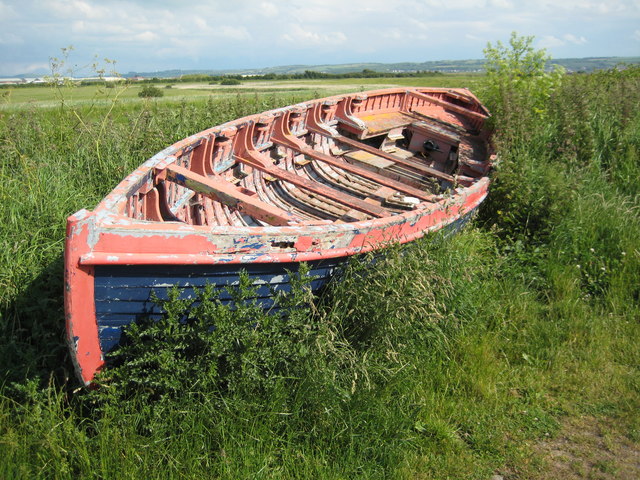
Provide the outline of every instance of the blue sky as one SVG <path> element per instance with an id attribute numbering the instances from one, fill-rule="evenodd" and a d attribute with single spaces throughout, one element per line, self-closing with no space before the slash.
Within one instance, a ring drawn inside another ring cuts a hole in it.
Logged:
<path id="1" fill-rule="evenodd" d="M 59 56 L 61 47 L 74 46 L 70 61 L 80 66 L 91 64 L 94 58 L 115 60 L 118 72 L 174 69 L 214 69 L 253 68 L 279 65 L 372 62 L 420 61 L 481 58 L 487 42 L 508 41 L 511 31 L 535 36 L 537 48 L 545 48 L 555 58 L 605 56 L 640 56 L 640 0 L 478 0 L 203 0 L 196 2 L 173 0 L 148 1 L 88 0 L 0 0 L 0 75 L 34 72 L 49 68 L 49 58 Z"/>

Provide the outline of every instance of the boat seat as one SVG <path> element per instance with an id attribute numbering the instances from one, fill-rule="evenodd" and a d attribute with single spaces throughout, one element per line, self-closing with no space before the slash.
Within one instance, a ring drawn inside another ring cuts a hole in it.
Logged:
<path id="1" fill-rule="evenodd" d="M 403 112 L 391 112 L 386 113 L 360 117 L 361 120 L 366 124 L 367 130 L 366 134 L 363 138 L 368 138 L 380 135 L 394 129 L 405 127 L 409 125 L 416 120 L 413 115 Z"/>
<path id="2" fill-rule="evenodd" d="M 368 169 L 371 169 L 377 172 L 395 165 L 395 162 L 362 150 L 354 150 L 344 154 L 344 156 L 349 162 L 361 165 Z"/>

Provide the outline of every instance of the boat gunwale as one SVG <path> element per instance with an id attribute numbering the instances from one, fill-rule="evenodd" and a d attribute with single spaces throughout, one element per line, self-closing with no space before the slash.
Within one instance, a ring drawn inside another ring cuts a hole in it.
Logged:
<path id="1" fill-rule="evenodd" d="M 431 232 L 436 231 L 456 221 L 478 207 L 484 200 L 488 192 L 489 178 L 484 178 L 467 189 L 466 194 L 452 197 L 439 208 L 416 210 L 393 216 L 350 223 L 312 226 L 264 227 L 225 227 L 217 226 L 215 230 L 210 227 L 189 225 L 176 222 L 163 222 L 162 225 L 172 227 L 162 229 L 154 228 L 153 222 L 120 225 L 116 224 L 94 225 L 92 229 L 95 234 L 131 235 L 148 238 L 159 236 L 176 239 L 181 237 L 188 238 L 199 236 L 208 241 L 212 237 L 234 237 L 242 235 L 307 236 L 315 239 L 348 232 L 363 236 L 362 243 L 344 247 L 282 252 L 273 251 L 205 253 L 195 254 L 176 251 L 177 247 L 174 243 L 164 253 L 134 253 L 91 250 L 80 257 L 80 263 L 84 265 L 113 264 L 175 264 L 181 261 L 190 264 L 300 262 L 349 256 L 365 253 L 379 248 L 383 245 L 396 243 L 403 244 L 413 241 Z M 457 207 L 458 211 L 455 215 L 449 214 L 443 219 L 426 228 L 417 228 L 412 232 L 375 241 L 369 237 L 374 236 L 373 231 L 384 232 L 388 229 L 414 223 L 437 212 L 444 212 Z M 462 201 L 471 198 L 471 202 Z"/>
<path id="2" fill-rule="evenodd" d="M 219 135 L 229 129 L 251 128 L 261 117 L 270 116 L 279 117 L 302 108 L 309 112 L 314 105 L 330 102 L 339 102 L 349 98 L 358 98 L 359 92 L 315 99 L 246 116 L 203 130 L 178 141 L 155 154 L 124 178 L 93 210 L 97 225 L 106 228 L 125 228 L 162 231 L 172 231 L 176 225 L 183 232 L 187 229 L 192 229 L 193 233 L 206 232 L 219 235 L 235 235 L 244 231 L 251 233 L 266 232 L 283 233 L 293 228 L 298 235 L 302 230 L 311 233 L 330 230 L 332 232 L 351 231 L 357 229 L 375 228 L 389 223 L 389 219 L 406 221 L 425 209 L 433 211 L 444 207 L 469 192 L 471 188 L 485 179 L 486 174 L 479 178 L 475 183 L 468 187 L 458 186 L 452 194 L 441 195 L 441 199 L 434 202 L 422 201 L 416 209 L 383 217 L 344 223 L 320 222 L 316 225 L 303 224 L 292 224 L 288 226 L 272 226 L 194 225 L 180 222 L 140 220 L 126 216 L 123 212 L 129 196 L 154 176 L 155 171 L 176 162 L 179 158 L 174 155 L 212 135 Z M 489 115 L 488 111 L 467 88 L 395 87 L 364 92 L 368 99 L 378 96 L 400 94 L 409 95 L 411 91 L 462 94 Z M 490 164 L 493 158 L 488 158 Z"/>

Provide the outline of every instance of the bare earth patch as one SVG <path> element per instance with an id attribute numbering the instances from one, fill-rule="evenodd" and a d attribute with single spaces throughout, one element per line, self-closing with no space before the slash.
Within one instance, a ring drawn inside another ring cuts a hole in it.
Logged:
<path id="1" fill-rule="evenodd" d="M 546 467 L 531 478 L 536 480 L 555 479 L 571 480 L 575 479 L 622 480 L 636 480 L 640 478 L 640 445 L 627 437 L 612 418 L 583 417 L 566 419 L 562 424 L 561 430 L 555 438 L 544 441 L 534 447 L 534 451 L 541 457 L 545 459 Z"/>

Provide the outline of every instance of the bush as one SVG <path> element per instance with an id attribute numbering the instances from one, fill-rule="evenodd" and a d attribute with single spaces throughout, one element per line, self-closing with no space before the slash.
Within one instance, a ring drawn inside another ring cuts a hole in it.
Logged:
<path id="1" fill-rule="evenodd" d="M 241 83 L 238 79 L 230 78 L 229 79 L 225 79 L 220 82 L 221 85 L 241 85 Z"/>
<path id="2" fill-rule="evenodd" d="M 149 85 L 144 87 L 141 90 L 138 94 L 139 97 L 144 98 L 158 97 L 162 97 L 164 94 L 160 88 L 153 86 Z"/>
<path id="3" fill-rule="evenodd" d="M 276 294 L 274 312 L 266 311 L 256 298 L 256 291 L 249 276 L 243 272 L 237 287 L 225 287 L 232 300 L 233 307 L 220 300 L 220 293 L 210 285 L 196 292 L 196 299 L 183 299 L 178 288 L 171 289 L 167 299 L 153 298 L 164 312 L 162 319 L 147 319 L 125 327 L 126 339 L 121 347 L 110 354 L 114 368 L 105 370 L 102 381 L 107 385 L 116 389 L 119 396 L 126 399 L 136 394 L 145 396 L 147 401 L 176 400 L 188 392 L 195 396 L 212 398 L 217 393 L 244 392 L 254 396 L 266 391 L 280 381 L 297 377 L 305 377 L 303 366 L 310 355 L 322 355 L 318 348 L 323 343 L 323 328 L 306 307 L 312 300 L 310 284 L 313 279 L 306 264 L 301 264 L 299 272 L 290 274 L 291 292 Z M 286 319 L 277 311 L 278 307 L 287 312 Z"/>
<path id="4" fill-rule="evenodd" d="M 495 115 L 500 116 L 507 115 L 506 109 L 515 106 L 524 105 L 538 114 L 543 114 L 547 101 L 554 90 L 560 86 L 565 69 L 556 65 L 552 71 L 546 71 L 547 64 L 551 58 L 544 49 L 539 50 L 533 49 L 534 36 L 519 36 L 513 31 L 508 46 L 504 45 L 499 41 L 494 45 L 489 42 L 484 50 L 486 65 L 487 80 L 483 98 Z"/>

